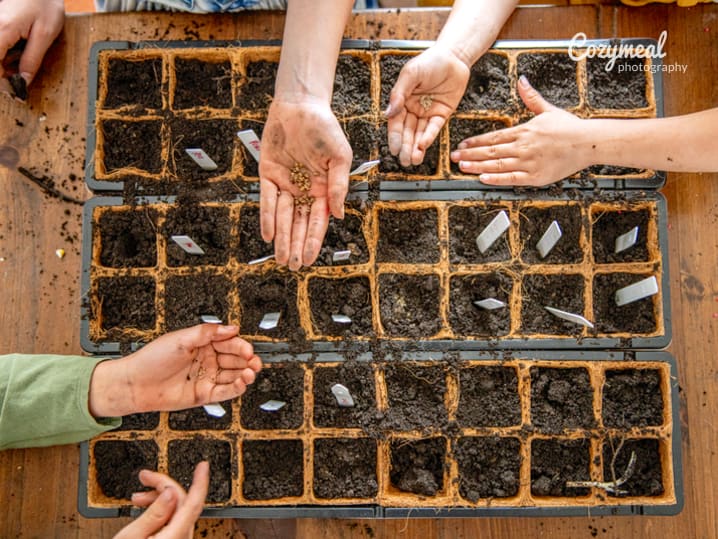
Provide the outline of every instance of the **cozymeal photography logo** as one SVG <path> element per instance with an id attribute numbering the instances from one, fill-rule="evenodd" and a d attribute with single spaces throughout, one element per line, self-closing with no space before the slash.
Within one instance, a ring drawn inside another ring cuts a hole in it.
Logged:
<path id="1" fill-rule="evenodd" d="M 657 41 L 649 44 L 624 42 L 590 43 L 585 33 L 579 32 L 572 37 L 569 44 L 568 52 L 571 59 L 577 62 L 585 58 L 594 58 L 609 59 L 605 66 L 605 71 L 612 71 L 615 67 L 618 73 L 633 71 L 649 71 L 653 73 L 660 71 L 671 73 L 676 72 L 686 73 L 687 64 L 667 64 L 656 61 L 664 59 L 667 53 L 663 50 L 667 39 L 667 31 L 663 30 Z M 654 61 L 649 63 L 622 63 L 616 64 L 619 59 L 634 59 L 636 58 L 652 58 Z"/>

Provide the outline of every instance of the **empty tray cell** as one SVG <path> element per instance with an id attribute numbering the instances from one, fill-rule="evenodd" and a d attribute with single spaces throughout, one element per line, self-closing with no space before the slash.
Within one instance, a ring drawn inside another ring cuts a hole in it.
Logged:
<path id="1" fill-rule="evenodd" d="M 591 107 L 597 109 L 638 109 L 647 107 L 649 104 L 646 97 L 646 90 L 647 84 L 645 68 L 646 60 L 642 58 L 613 58 L 607 59 L 595 57 L 587 59 L 588 95 L 588 102 Z M 609 61 L 615 62 L 610 71 L 606 69 Z"/>
<path id="2" fill-rule="evenodd" d="M 96 224 L 100 230 L 100 262 L 102 266 L 117 268 L 146 267 L 155 267 L 157 260 L 157 247 L 156 243 L 157 217 L 156 212 L 148 208 L 143 209 L 115 211 L 110 210 L 103 212 Z"/>
<path id="3" fill-rule="evenodd" d="M 526 264 L 570 264 L 583 262 L 584 253 L 581 241 L 582 219 L 580 207 L 574 204 L 562 204 L 537 207 L 531 206 L 524 206 L 520 213 L 520 241 L 523 248 L 520 256 Z M 541 258 L 537 245 L 554 221 L 558 222 L 561 232 L 561 236 L 545 258 Z"/>
<path id="4" fill-rule="evenodd" d="M 521 461 L 520 452 L 520 441 L 515 438 L 485 437 L 466 437 L 458 440 L 455 456 L 458 464 L 459 482 L 459 492 L 461 497 L 475 504 L 480 498 L 504 498 L 514 496 L 518 493 L 520 482 L 519 478 Z"/>
<path id="5" fill-rule="evenodd" d="M 260 221 L 260 213 L 259 206 L 247 204 L 242 206 L 240 213 L 239 232 L 239 243 L 236 253 L 237 260 L 241 263 L 247 263 L 274 254 L 273 245 L 264 241 L 261 236 Z"/>
<path id="6" fill-rule="evenodd" d="M 175 61 L 175 81 L 173 109 L 188 109 L 200 106 L 218 109 L 227 109 L 232 107 L 232 96 L 231 89 L 232 69 L 230 61 L 209 61 L 177 57 Z"/>
<path id="7" fill-rule="evenodd" d="M 449 207 L 449 259 L 452 264 L 477 264 L 504 261 L 511 259 L 510 239 L 508 230 L 483 253 L 480 252 L 476 242 L 477 238 L 496 216 L 499 212 L 504 211 L 509 214 L 509 207 L 497 205 L 475 205 L 467 206 L 457 205 Z"/>
<path id="8" fill-rule="evenodd" d="M 224 174 L 232 169 L 233 153 L 238 123 L 234 120 L 198 120 L 176 119 L 171 124 L 171 140 L 173 173 L 182 181 L 206 179 Z M 214 170 L 204 170 L 187 154 L 186 149 L 201 149 L 218 167 Z"/>
<path id="9" fill-rule="evenodd" d="M 170 440 L 168 444 L 168 474 L 187 490 L 191 486 L 195 467 L 201 461 L 209 461 L 210 480 L 206 501 L 212 503 L 226 502 L 231 498 L 232 482 L 232 450 L 229 442 L 207 438 L 198 437 L 190 440 Z"/>
<path id="10" fill-rule="evenodd" d="M 379 226 L 377 252 L 377 262 L 413 263 L 411 264 L 424 263 L 433 264 L 439 261 L 438 217 L 437 210 L 433 208 L 401 210 L 384 208 L 379 210 L 378 216 Z"/>
<path id="11" fill-rule="evenodd" d="M 374 153 L 374 149 L 377 147 L 379 134 L 374 123 L 361 119 L 343 121 L 342 126 L 353 153 L 351 168 L 353 170 L 364 162 L 372 160 Z"/>
<path id="12" fill-rule="evenodd" d="M 303 422 L 304 403 L 303 399 L 304 387 L 304 369 L 296 365 L 274 365 L 270 368 L 266 368 L 258 374 L 255 382 L 247 388 L 246 393 L 242 396 L 240 418 L 242 427 L 251 430 L 270 430 L 293 429 L 299 428 Z M 274 401 L 285 404 L 277 409 L 266 410 L 261 407 L 270 401 Z"/>
<path id="13" fill-rule="evenodd" d="M 655 332 L 657 328 L 655 300 L 657 296 L 650 296 L 622 306 L 617 306 L 615 300 L 615 291 L 652 276 L 648 274 L 617 273 L 608 273 L 604 274 L 596 274 L 593 283 L 593 302 L 596 327 L 599 333 L 606 333 L 649 334 Z"/>
<path id="14" fill-rule="evenodd" d="M 297 497 L 303 495 L 304 473 L 304 448 L 301 440 L 272 440 L 268 441 L 254 440 L 244 440 L 242 444 L 243 479 L 242 488 L 244 497 L 249 500 L 264 500 L 291 497 Z"/>
<path id="15" fill-rule="evenodd" d="M 582 487 L 567 487 L 566 482 L 589 481 L 590 445 L 588 439 L 562 440 L 534 439 L 531 443 L 531 494 L 535 496 L 547 496 L 578 497 L 588 495 L 591 489 Z"/>
<path id="16" fill-rule="evenodd" d="M 132 329 L 143 330 L 154 329 L 156 321 L 155 296 L 155 280 L 147 277 L 117 276 L 113 277 L 98 278 L 98 282 L 96 304 L 93 303 L 94 319 L 100 319 L 102 330 L 110 330 L 113 335 L 122 334 L 124 330 Z"/>
<path id="17" fill-rule="evenodd" d="M 251 113 L 267 111 L 271 102 L 274 91 L 274 87 L 278 69 L 278 63 L 274 61 L 260 60 L 248 63 L 246 67 L 246 75 L 242 78 L 237 99 L 237 105 Z"/>
<path id="18" fill-rule="evenodd" d="M 457 112 L 468 112 L 480 110 L 505 110 L 512 104 L 511 91 L 511 85 L 509 75 L 509 59 L 503 54 L 489 52 L 483 55 L 473 66 L 466 91 L 457 108 Z M 452 143 L 452 148 L 456 147 Z"/>
<path id="19" fill-rule="evenodd" d="M 105 496 L 112 498 L 129 500 L 134 492 L 148 490 L 140 483 L 138 475 L 141 469 L 157 470 L 158 462 L 158 448 L 156 443 L 151 440 L 117 441 L 106 441 L 102 440 L 96 442 L 93 447 L 93 453 L 97 485 Z"/>
<path id="20" fill-rule="evenodd" d="M 372 308 L 370 282 L 368 277 L 356 277 L 336 279 L 315 277 L 310 279 L 308 284 L 312 323 L 316 334 L 330 336 L 373 336 Z M 335 321 L 335 315 L 343 315 L 351 321 Z"/>
<path id="21" fill-rule="evenodd" d="M 372 498 L 376 496 L 378 490 L 377 473 L 377 448 L 376 441 L 368 438 L 326 438 L 314 440 L 314 481 L 313 490 L 316 497 L 324 499 L 349 498 Z"/>
<path id="22" fill-rule="evenodd" d="M 387 123 L 385 122 L 380 125 L 379 132 L 379 158 L 381 161 L 379 165 L 379 171 L 383 173 L 397 173 L 404 175 L 432 176 L 437 174 L 439 163 L 440 146 L 439 141 L 441 137 L 439 136 L 426 151 L 422 162 L 416 165 L 402 166 L 399 160 L 399 156 L 394 156 L 390 153 L 388 143 L 388 134 Z"/>
<path id="23" fill-rule="evenodd" d="M 603 388 L 603 402 L 602 413 L 604 426 L 611 428 L 624 428 L 654 426 L 662 425 L 664 421 L 664 403 L 662 393 L 661 371 L 653 369 L 621 369 L 619 370 L 607 370 L 605 374 L 605 382 Z"/>
<path id="24" fill-rule="evenodd" d="M 362 215 L 355 213 L 351 210 L 347 210 L 344 219 L 336 219 L 330 215 L 328 230 L 315 266 L 332 266 L 362 264 L 369 261 L 369 252 L 363 230 L 364 220 Z M 347 250 L 351 252 L 348 259 L 334 261 L 334 253 Z"/>
<path id="25" fill-rule="evenodd" d="M 446 453 L 446 439 L 442 437 L 417 440 L 405 439 L 393 439 L 390 446 L 391 456 L 390 482 L 393 487 L 402 491 L 427 496 L 437 496 L 444 488 L 444 472 Z"/>
<path id="26" fill-rule="evenodd" d="M 238 288 L 241 307 L 240 334 L 262 336 L 269 338 L 284 339 L 290 337 L 301 338 L 303 334 L 299 324 L 299 316 L 297 308 L 297 283 L 296 278 L 289 274 L 284 273 L 245 275 L 239 279 Z M 260 325 L 266 314 L 281 313 L 276 327 L 269 329 L 260 329 Z"/>
<path id="27" fill-rule="evenodd" d="M 227 207 L 204 206 L 194 203 L 188 203 L 171 208 L 168 213 L 163 228 L 163 232 L 167 245 L 167 263 L 169 267 L 214 265 L 221 266 L 228 262 L 230 242 L 230 228 L 229 211 Z M 173 236 L 188 236 L 203 250 L 205 254 L 190 254 L 170 238 Z"/>
<path id="28" fill-rule="evenodd" d="M 381 323 L 385 333 L 389 336 L 415 338 L 428 338 L 438 332 L 441 326 L 439 303 L 442 292 L 438 275 L 433 274 L 425 275 L 383 274 L 379 276 L 379 292 Z"/>
<path id="29" fill-rule="evenodd" d="M 210 430 L 226 430 L 231 426 L 232 420 L 232 401 L 226 401 L 220 404 L 225 411 L 225 415 L 221 417 L 216 417 L 207 413 L 207 411 L 201 406 L 193 408 L 171 412 L 169 415 L 169 425 L 170 429 L 183 431 Z"/>
<path id="30" fill-rule="evenodd" d="M 356 55 L 342 54 L 338 56 L 333 92 L 332 109 L 338 118 L 366 114 L 371 113 L 371 71 L 370 66 L 363 58 Z"/>
<path id="31" fill-rule="evenodd" d="M 149 413 L 140 413 L 123 416 L 121 426 L 113 430 L 116 431 L 144 431 L 153 430 L 159 426 L 159 412 L 151 412 Z"/>
<path id="32" fill-rule="evenodd" d="M 467 119 L 455 118 L 450 121 L 449 127 L 450 141 L 449 151 L 455 151 L 461 142 L 469 138 L 509 127 L 511 126 L 507 121 L 476 119 Z M 455 174 L 463 174 L 464 172 L 460 170 L 459 164 L 452 161 L 450 165 L 451 172 Z"/>
<path id="33" fill-rule="evenodd" d="M 537 333 L 557 335 L 576 335 L 581 333 L 585 326 L 558 318 L 544 308 L 548 306 L 566 312 L 584 316 L 584 281 L 583 276 L 575 274 L 529 274 L 524 276 L 522 283 L 522 299 L 521 322 L 523 333 Z"/>
<path id="34" fill-rule="evenodd" d="M 444 366 L 422 366 L 412 363 L 403 363 L 398 365 L 390 364 L 385 365 L 385 381 L 389 407 L 386 413 L 387 422 L 393 430 L 403 431 L 427 429 L 431 430 L 440 428 L 447 423 L 447 413 L 445 405 L 446 381 L 446 372 Z"/>
<path id="35" fill-rule="evenodd" d="M 508 276 L 499 272 L 478 274 L 460 275 L 453 275 L 450 280 L 450 292 L 449 321 L 452 330 L 456 335 L 464 337 L 469 336 L 496 337 L 509 334 L 510 328 L 510 299 L 514 281 Z M 495 309 L 487 309 L 477 306 L 474 302 L 490 298 L 503 302 L 506 306 Z"/>
<path id="36" fill-rule="evenodd" d="M 651 218 L 648 208 L 634 211 L 622 209 L 614 211 L 603 211 L 592 214 L 592 244 L 594 261 L 599 264 L 613 263 L 644 262 L 649 260 L 648 241 L 647 242 L 648 228 Z M 615 252 L 617 238 L 631 231 L 634 227 L 638 227 L 637 241 L 634 245 L 618 253 Z"/>
<path id="37" fill-rule="evenodd" d="M 588 372 L 585 368 L 555 368 L 533 367 L 531 371 L 531 423 L 538 431 L 552 433 L 560 433 L 567 429 L 583 428 L 588 429 L 597 426 L 593 410 L 593 391 Z"/>
<path id="38" fill-rule="evenodd" d="M 212 315 L 227 323 L 229 314 L 228 296 L 231 288 L 231 283 L 228 278 L 222 275 L 216 275 L 204 273 L 192 274 L 167 277 L 165 291 L 165 321 L 166 331 L 172 331 L 202 323 L 201 315 Z"/>
<path id="39" fill-rule="evenodd" d="M 106 120 L 101 123 L 102 137 L 102 152 L 104 159 L 104 168 L 107 173 L 126 168 L 139 170 L 152 174 L 159 173 L 162 167 L 161 133 L 162 127 L 161 122 L 156 120 L 140 121 Z"/>
<path id="40" fill-rule="evenodd" d="M 577 80 L 577 63 L 564 52 L 543 52 L 541 53 L 523 53 L 518 55 L 518 75 L 526 77 L 531 85 L 542 94 L 543 98 L 555 106 L 562 108 L 578 107 L 580 101 Z M 525 105 L 521 102 L 521 106 L 525 111 Z"/>
<path id="41" fill-rule="evenodd" d="M 375 423 L 377 411 L 376 404 L 375 378 L 370 364 L 351 361 L 335 367 L 315 367 L 313 374 L 313 386 L 314 410 L 313 417 L 314 425 L 321 428 L 328 427 L 345 428 L 372 427 Z M 331 388 L 336 384 L 340 384 L 347 388 L 354 402 L 354 407 L 340 407 L 337 400 Z"/>
<path id="42" fill-rule="evenodd" d="M 381 89 L 380 104 L 381 110 L 386 110 L 388 105 L 391 92 L 399 76 L 400 71 L 406 63 L 414 57 L 414 54 L 387 54 L 381 56 L 379 61 L 381 84 Z"/>
<path id="43" fill-rule="evenodd" d="M 521 424 L 521 406 L 519 397 L 517 372 L 515 367 L 489 366 L 480 366 L 459 369 L 459 402 L 456 414 L 456 420 L 461 427 L 507 427 Z"/>
<path id="44" fill-rule="evenodd" d="M 242 172 L 245 178 L 256 178 L 259 176 L 257 160 L 252 156 L 243 143 L 240 142 L 239 146 L 241 152 L 243 167 Z M 260 141 L 263 134 L 264 122 L 249 120 L 241 120 L 239 130 L 253 130 Z"/>
<path id="45" fill-rule="evenodd" d="M 627 481 L 618 488 L 626 494 L 607 492 L 607 496 L 661 496 L 664 492 L 662 468 L 661 449 L 658 440 L 652 439 L 626 439 L 610 438 L 604 442 L 603 451 L 603 477 L 605 482 L 614 482 L 631 472 Z M 632 454 L 635 454 L 635 463 L 632 470 L 628 470 Z"/>
<path id="46" fill-rule="evenodd" d="M 136 61 L 113 58 L 108 60 L 107 83 L 107 91 L 104 101 L 103 107 L 107 109 L 113 109 L 125 106 L 133 106 L 139 109 L 160 109 L 162 105 L 161 89 L 162 79 L 162 58 L 156 58 Z"/>

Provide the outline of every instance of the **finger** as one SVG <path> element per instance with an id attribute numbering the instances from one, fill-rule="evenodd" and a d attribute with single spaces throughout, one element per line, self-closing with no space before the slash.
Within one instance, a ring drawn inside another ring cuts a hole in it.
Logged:
<path id="1" fill-rule="evenodd" d="M 495 145 L 481 146 L 458 150 L 451 152 L 450 157 L 453 162 L 466 161 L 483 161 L 502 158 L 517 157 L 516 145 L 512 143 Z"/>
<path id="2" fill-rule="evenodd" d="M 531 86 L 527 78 L 523 74 L 519 79 L 518 90 L 520 97 L 530 111 L 537 115 L 554 109 L 556 108 L 542 97 L 540 93 Z"/>
<path id="3" fill-rule="evenodd" d="M 307 235 L 308 222 L 309 218 L 310 207 L 299 205 L 295 207 L 291 233 L 291 241 L 288 268 L 293 271 L 297 271 L 302 267 L 304 246 Z"/>
<path id="4" fill-rule="evenodd" d="M 391 155 L 396 156 L 398 155 L 401 149 L 403 136 L 403 128 L 407 113 L 406 109 L 402 109 L 402 110 L 388 119 L 387 126 L 387 141 Z"/>
<path id="5" fill-rule="evenodd" d="M 141 537 L 148 537 L 154 534 L 163 528 L 170 520 L 175 512 L 178 500 L 176 494 L 173 490 L 168 488 L 163 491 L 156 500 L 141 516 L 120 531 L 115 537 L 115 539 L 125 539 Z"/>
<path id="6" fill-rule="evenodd" d="M 260 357 L 255 355 L 248 363 L 248 367 L 252 369 L 255 373 L 259 373 L 261 370 L 263 365 Z"/>
<path id="7" fill-rule="evenodd" d="M 202 461 L 195 468 L 192 484 L 188 492 L 187 498 L 181 506 L 179 506 L 172 519 L 164 530 L 161 535 L 170 538 L 187 536 L 191 537 L 194 526 L 202 511 L 207 494 L 209 483 L 209 465 L 206 461 Z"/>
<path id="8" fill-rule="evenodd" d="M 413 113 L 408 113 L 405 119 L 402 136 L 402 144 L 399 156 L 400 163 L 404 167 L 410 166 L 411 162 L 411 154 L 413 149 L 414 139 L 417 123 L 417 118 Z"/>
<path id="9" fill-rule="evenodd" d="M 420 164 L 423 160 L 425 152 L 423 148 L 419 147 L 418 142 L 421 138 L 422 139 L 426 128 L 428 124 L 428 120 L 422 117 L 418 119 L 414 139 L 414 146 L 411 155 L 411 164 L 415 166 Z"/>
<path id="10" fill-rule="evenodd" d="M 244 368 L 246 369 L 222 369 L 211 379 L 215 384 L 220 385 L 232 384 L 236 381 L 234 380 L 241 379 L 247 386 L 254 382 L 255 374 L 251 369 Z M 251 375 L 245 375 L 243 371 L 248 371 Z"/>
<path id="11" fill-rule="evenodd" d="M 58 35 L 61 29 L 61 24 L 55 28 L 44 23 L 38 23 L 33 25 L 24 50 L 19 63 L 19 71 L 28 84 L 33 80 L 39 70 L 43 58 L 52 43 Z"/>
<path id="12" fill-rule="evenodd" d="M 330 212 L 336 219 L 344 219 L 344 204 L 348 192 L 349 182 L 349 174 L 351 163 L 350 159 L 335 160 L 331 163 L 327 173 L 328 189 L 328 204 Z M 324 238 L 325 228 L 320 237 Z M 324 226 L 321 221 L 316 224 Z M 314 206 L 311 211 L 314 212 Z"/>
<path id="13" fill-rule="evenodd" d="M 236 336 L 239 330 L 238 326 L 232 325 L 213 324 L 205 323 L 188 328 L 176 331 L 161 338 L 168 339 L 176 339 L 177 348 L 184 351 L 193 350 L 207 345 L 215 341 L 223 341 Z"/>
<path id="14" fill-rule="evenodd" d="M 139 473 L 139 480 L 144 486 L 152 488 L 159 492 L 161 492 L 167 489 L 171 489 L 176 492 L 179 503 L 184 499 L 184 488 L 172 478 L 162 473 L 150 470 L 141 470 Z"/>
<path id="15" fill-rule="evenodd" d="M 304 244 L 303 261 L 303 265 L 308 266 L 314 263 L 320 251 L 328 226 L 329 219 L 327 203 L 323 197 L 315 200 L 312 205 L 309 220 L 306 240 Z"/>
<path id="16" fill-rule="evenodd" d="M 521 162 L 518 158 L 501 158 L 482 161 L 459 161 L 459 167 L 463 172 L 471 174 L 496 173 L 517 172 L 522 171 Z"/>
<path id="17" fill-rule="evenodd" d="M 526 172 L 522 171 L 516 172 L 509 172 L 494 174 L 481 174 L 478 179 L 483 183 L 491 185 L 542 185 L 532 180 L 530 175 Z"/>
<path id="18" fill-rule="evenodd" d="M 275 259 L 278 265 L 287 265 L 290 254 L 290 243 L 293 226 L 294 202 L 294 197 L 288 192 L 282 191 L 277 200 L 277 207 L 275 219 L 275 234 L 274 238 L 275 252 Z"/>
<path id="19" fill-rule="evenodd" d="M 213 342 L 213 347 L 216 352 L 220 354 L 228 354 L 239 357 L 237 358 L 245 361 L 249 359 L 254 355 L 253 345 L 243 339 L 236 337 L 226 340 Z"/>
<path id="20" fill-rule="evenodd" d="M 146 491 L 138 492 L 133 493 L 131 499 L 133 505 L 140 507 L 146 507 L 152 504 L 159 496 L 161 493 L 155 490 Z"/>
<path id="21" fill-rule="evenodd" d="M 517 128 L 508 128 L 486 133 L 465 139 L 458 145 L 457 149 L 463 149 L 482 146 L 486 146 L 504 144 L 514 142 L 518 137 L 518 133 Z"/>
<path id="22" fill-rule="evenodd" d="M 234 354 L 218 354 L 216 359 L 218 367 L 221 369 L 229 370 L 232 369 L 243 369 L 249 367 L 249 361 L 245 358 L 241 358 Z"/>
<path id="23" fill-rule="evenodd" d="M 261 235 L 265 242 L 270 242 L 274 239 L 275 227 L 275 219 L 277 207 L 277 200 L 279 191 L 276 185 L 271 181 L 265 178 L 260 178 L 260 221 Z"/>
<path id="24" fill-rule="evenodd" d="M 387 118 L 391 118 L 401 113 L 404 109 L 406 100 L 414 91 L 420 82 L 417 78 L 417 73 L 413 63 L 410 61 L 403 67 L 391 92 L 389 105 L 384 114 Z"/>
<path id="25" fill-rule="evenodd" d="M 224 384 L 213 384 L 205 385 L 200 398 L 200 403 L 221 402 L 234 399 L 244 394 L 247 387 L 241 376 L 239 376 L 230 383 Z"/>
<path id="26" fill-rule="evenodd" d="M 417 142 L 417 146 L 424 151 L 431 146 L 434 141 L 439 134 L 445 122 L 444 118 L 440 116 L 432 116 L 429 121 L 423 134 Z"/>

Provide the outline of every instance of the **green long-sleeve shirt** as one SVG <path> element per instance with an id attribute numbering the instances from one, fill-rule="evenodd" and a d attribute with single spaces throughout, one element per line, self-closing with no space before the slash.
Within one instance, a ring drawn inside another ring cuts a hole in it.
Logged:
<path id="1" fill-rule="evenodd" d="M 95 366 L 104 359 L 78 356 L 12 354 L 0 357 L 0 450 L 12 448 L 58 445 L 83 441 L 122 424 L 119 418 L 96 419 L 89 413 L 88 400 L 90 380 Z"/>

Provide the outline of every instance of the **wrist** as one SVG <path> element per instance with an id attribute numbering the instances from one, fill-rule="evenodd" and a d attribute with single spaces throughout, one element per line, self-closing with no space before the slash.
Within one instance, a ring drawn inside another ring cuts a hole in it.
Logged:
<path id="1" fill-rule="evenodd" d="M 132 386 L 128 382 L 123 358 L 116 360 L 106 360 L 97 364 L 91 377 L 88 395 L 88 408 L 92 416 L 96 418 L 111 417 L 119 417 L 133 413 L 139 412 L 133 404 L 133 397 Z"/>
<path id="2" fill-rule="evenodd" d="M 473 65 L 483 53 L 484 51 L 477 53 L 471 45 L 470 43 L 463 43 L 447 39 L 442 41 L 441 36 L 433 46 L 434 49 L 442 54 L 447 54 L 463 64 L 470 71 Z"/>

